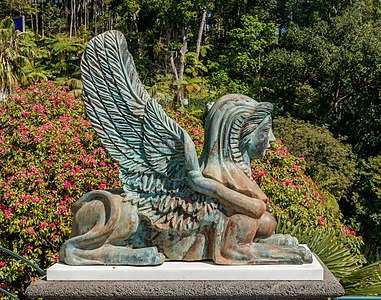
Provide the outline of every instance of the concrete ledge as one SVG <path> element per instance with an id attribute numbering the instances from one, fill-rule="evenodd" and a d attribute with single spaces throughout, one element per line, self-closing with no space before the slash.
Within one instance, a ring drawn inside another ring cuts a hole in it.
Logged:
<path id="1" fill-rule="evenodd" d="M 323 264 L 324 272 L 324 281 L 293 281 L 289 280 L 277 281 L 249 281 L 245 280 L 233 281 L 229 280 L 221 281 L 48 281 L 45 279 L 39 280 L 27 288 L 26 292 L 27 298 L 60 299 L 158 299 L 195 299 L 199 298 L 216 299 L 304 299 L 326 299 L 329 297 L 343 296 L 345 290 Z"/>
<path id="2" fill-rule="evenodd" d="M 47 270 L 47 280 L 52 281 L 145 281 L 228 281 L 232 280 L 237 281 L 262 280 L 264 281 L 293 280 L 323 280 L 323 268 L 317 259 L 314 256 L 312 264 L 294 265 L 217 265 L 210 261 L 196 262 L 169 261 L 159 266 L 71 266 L 60 263 L 54 265 Z"/>

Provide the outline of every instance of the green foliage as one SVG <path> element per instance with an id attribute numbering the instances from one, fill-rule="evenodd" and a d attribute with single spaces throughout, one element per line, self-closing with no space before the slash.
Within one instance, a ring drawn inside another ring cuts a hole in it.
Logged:
<path id="1" fill-rule="evenodd" d="M 281 36 L 279 43 L 279 48 L 270 53 L 265 59 L 263 69 L 266 75 L 261 84 L 266 90 L 265 96 L 268 101 L 275 103 L 283 110 L 279 113 L 288 113 L 297 118 L 313 120 L 317 122 L 330 124 L 330 129 L 337 134 L 347 135 L 356 152 L 362 156 L 378 155 L 381 147 L 378 131 L 381 125 L 379 100 L 381 88 L 379 80 L 381 72 L 381 34 L 379 18 L 379 14 L 376 9 L 378 4 L 372 1 L 355 1 L 338 14 L 324 19 L 318 19 L 309 27 L 298 26 L 297 21 L 290 23 Z"/>
<path id="2" fill-rule="evenodd" d="M 276 137 L 280 139 L 293 154 L 305 158 L 306 164 L 306 172 L 318 185 L 331 193 L 338 199 L 347 194 L 355 179 L 356 161 L 350 145 L 343 143 L 347 140 L 342 137 L 336 139 L 326 126 L 316 126 L 304 121 L 288 117 L 279 117 L 274 120 L 274 130 Z"/>
<path id="3" fill-rule="evenodd" d="M 342 237 L 344 233 L 339 236 L 337 234 L 332 228 L 325 226 L 311 227 L 307 227 L 300 223 L 280 218 L 278 220 L 277 233 L 289 234 L 297 238 L 300 244 L 307 244 L 310 250 L 318 256 L 329 269 L 336 278 L 340 280 L 349 276 L 360 269 L 362 264 L 364 261 L 361 255 L 358 255 L 343 242 Z M 349 231 L 346 235 L 352 235 Z"/>
<path id="4" fill-rule="evenodd" d="M 54 80 L 60 80 L 64 79 L 65 81 L 70 78 L 80 79 L 80 59 L 85 47 L 82 40 L 74 38 L 70 38 L 63 34 L 58 34 L 51 38 L 47 38 L 40 41 L 40 47 L 46 51 L 44 56 L 38 60 L 37 67 L 45 71 L 48 75 L 49 79 Z"/>
<path id="5" fill-rule="evenodd" d="M 332 228 L 336 236 L 340 236 L 345 244 L 356 250 L 358 252 L 362 243 L 361 239 L 355 237 L 355 232 L 347 228 L 342 222 L 342 215 L 335 199 L 331 194 L 323 192 L 304 172 L 305 164 L 304 158 L 299 158 L 291 155 L 278 139 L 278 143 L 273 143 L 272 148 L 262 160 L 254 161 L 252 167 L 254 172 L 253 177 L 259 184 L 261 188 L 268 197 L 275 215 L 279 218 L 289 220 L 295 223 L 298 222 L 305 226 L 310 226 L 314 227 L 325 226 Z"/>
<path id="6" fill-rule="evenodd" d="M 71 222 L 70 208 L 73 202 L 90 190 L 112 188 L 120 185 L 117 177 L 118 169 L 116 165 L 101 147 L 91 128 L 90 122 L 85 118 L 81 101 L 72 97 L 69 93 L 49 82 L 32 86 L 27 90 L 18 89 L 16 94 L 0 105 L 0 167 L 4 170 L 0 178 L 0 244 L 18 253 L 45 269 L 58 260 L 57 253 L 63 241 L 68 238 Z M 275 143 L 265 159 L 256 162 L 252 165 L 254 177 L 268 196 L 275 214 L 280 219 L 286 220 L 287 224 L 300 222 L 303 227 L 315 228 L 317 232 L 330 232 L 329 236 L 341 241 L 349 250 L 345 252 L 342 247 L 331 246 L 331 261 L 336 252 L 344 255 L 347 264 L 343 272 L 349 269 L 353 261 L 362 261 L 358 253 L 363 241 L 355 236 L 355 232 L 344 226 L 341 220 L 341 214 L 333 197 L 319 190 L 315 183 L 304 174 L 304 159 L 293 157 L 280 143 Z M 0 273 L 4 281 L 4 287 L 13 292 L 22 291 L 24 287 L 36 278 L 36 273 L 22 263 L 9 257 L 1 256 L 0 261 L 1 266 Z M 203 144 L 203 129 L 201 121 L 184 112 L 167 111 L 169 115 L 177 121 L 192 136 L 199 154 Z M 329 267 L 336 268 L 333 262 Z M 313 239 L 312 244 L 319 244 Z M 352 258 L 347 255 L 350 251 Z"/>
<path id="7" fill-rule="evenodd" d="M 70 206 L 86 192 L 95 189 L 111 188 L 120 185 L 117 176 L 118 170 L 117 166 L 100 146 L 98 139 L 94 137 L 90 122 L 84 116 L 84 109 L 81 100 L 71 97 L 67 91 L 49 82 L 45 84 L 32 85 L 28 90 L 17 89 L 17 94 L 0 104 L 0 169 L 3 170 L 0 175 L 0 244 L 32 261 L 44 269 L 58 260 L 58 251 L 63 241 L 69 237 L 71 222 Z M 4 284 L 13 292 L 21 291 L 36 277 L 36 273 L 23 263 L 0 253 L 0 276 Z"/>
<path id="8" fill-rule="evenodd" d="M 241 20 L 242 26 L 231 30 L 228 35 L 228 43 L 226 49 L 218 58 L 218 62 L 210 61 L 209 66 L 212 72 L 211 82 L 221 89 L 221 94 L 230 93 L 237 93 L 252 94 L 255 90 L 255 81 L 260 77 L 260 73 L 263 63 L 263 55 L 277 44 L 277 37 L 275 25 L 272 23 L 265 23 L 250 15 L 242 15 Z"/>
<path id="9" fill-rule="evenodd" d="M 0 97 L 0 101 L 2 94 L 8 95 L 16 86 L 29 83 L 39 78 L 46 79 L 44 75 L 33 70 L 34 59 L 38 54 L 34 42 L 30 38 L 30 33 L 23 33 L 15 30 L 13 20 L 9 18 L 6 18 L 0 21 Z"/>
<path id="10" fill-rule="evenodd" d="M 353 272 L 341 281 L 344 286 L 346 290 L 346 294 L 359 296 L 366 295 L 381 295 L 381 261 L 376 262 L 361 268 L 354 272 Z"/>
<path id="11" fill-rule="evenodd" d="M 371 259 L 380 259 L 381 251 L 381 156 L 374 157 L 371 157 L 367 160 L 361 160 L 355 187 L 355 192 L 352 198 L 353 202 L 352 212 L 353 214 L 353 224 L 357 224 L 358 228 L 362 233 L 367 243 L 368 252 L 371 254 Z"/>

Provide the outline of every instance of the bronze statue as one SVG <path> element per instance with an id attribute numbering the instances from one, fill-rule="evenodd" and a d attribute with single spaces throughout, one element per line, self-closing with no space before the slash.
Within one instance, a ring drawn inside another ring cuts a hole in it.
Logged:
<path id="1" fill-rule="evenodd" d="M 291 236 L 274 234 L 276 221 L 267 208 L 267 198 L 252 178 L 250 164 L 251 160 L 262 157 L 275 139 L 272 132 L 271 103 L 259 103 L 249 97 L 241 95 L 227 95 L 219 99 L 209 111 L 206 123 L 204 148 L 199 162 L 192 139 L 180 126 L 166 115 L 159 104 L 149 96 L 137 75 L 132 57 L 128 51 L 126 41 L 122 34 L 116 31 L 109 31 L 90 40 L 82 59 L 83 95 L 87 113 L 106 150 L 120 164 L 120 177 L 124 190 L 96 191 L 88 193 L 75 203 L 72 238 L 65 242 L 60 252 L 61 261 L 73 265 L 103 264 L 132 265 L 152 265 L 161 264 L 166 260 L 176 260 L 193 261 L 211 259 L 218 264 L 300 264 L 312 261 L 312 255 Z"/>

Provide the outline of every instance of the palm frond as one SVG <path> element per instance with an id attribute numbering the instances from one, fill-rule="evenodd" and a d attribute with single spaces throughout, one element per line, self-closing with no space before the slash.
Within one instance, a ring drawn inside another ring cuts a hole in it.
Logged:
<path id="1" fill-rule="evenodd" d="M 278 221 L 277 233 L 288 234 L 296 237 L 301 244 L 306 244 L 310 249 L 313 252 L 320 258 L 327 267 L 338 280 L 348 276 L 361 268 L 363 260 L 361 255 L 354 253 L 340 240 L 329 227 L 307 227 L 303 224 L 299 222 L 295 223 L 281 217 Z"/>

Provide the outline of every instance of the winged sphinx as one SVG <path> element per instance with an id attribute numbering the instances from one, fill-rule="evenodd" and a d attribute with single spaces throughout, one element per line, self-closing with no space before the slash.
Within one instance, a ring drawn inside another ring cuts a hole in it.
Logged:
<path id="1" fill-rule="evenodd" d="M 120 179 L 123 184 L 123 190 L 93 191 L 83 196 L 73 207 L 74 217 L 71 238 L 65 242 L 60 251 L 60 260 L 71 265 L 106 264 L 137 265 L 160 265 L 166 260 L 181 260 L 190 261 L 211 259 L 218 264 L 300 264 L 312 261 L 310 252 L 299 245 L 296 239 L 290 236 L 273 234 L 277 223 L 267 208 L 267 198 L 251 177 L 250 160 L 263 156 L 274 138 L 271 118 L 272 104 L 264 102 L 259 103 L 247 96 L 234 94 L 222 97 L 213 106 L 209 112 L 206 123 L 204 149 L 199 160 L 193 141 L 184 129 L 166 115 L 159 104 L 150 97 L 138 77 L 132 57 L 127 48 L 127 42 L 120 32 L 108 31 L 92 39 L 88 44 L 82 59 L 81 67 L 83 84 L 83 97 L 87 113 L 105 149 L 120 165 Z"/>

